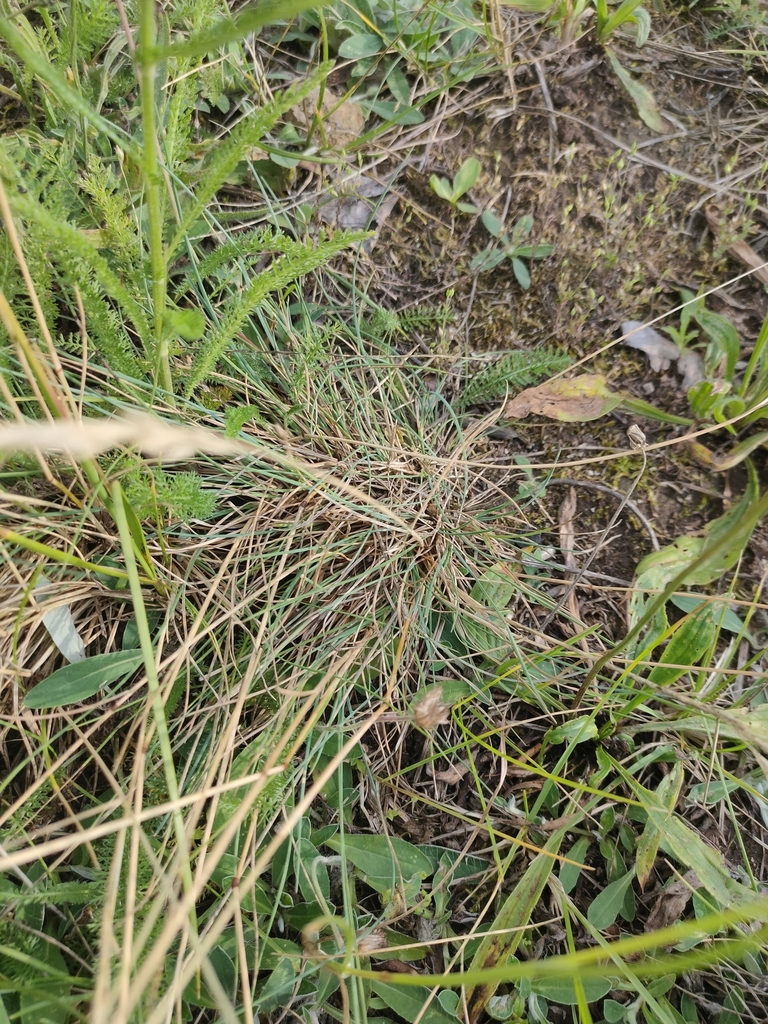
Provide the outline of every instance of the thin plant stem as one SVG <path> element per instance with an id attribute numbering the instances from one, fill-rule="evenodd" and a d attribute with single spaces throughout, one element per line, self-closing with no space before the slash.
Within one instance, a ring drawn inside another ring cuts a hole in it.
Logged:
<path id="1" fill-rule="evenodd" d="M 629 436 L 632 447 L 642 455 L 642 465 L 640 470 L 607 526 L 602 533 L 583 567 L 574 577 L 560 598 L 557 605 L 538 628 L 543 632 L 564 605 L 570 595 L 579 583 L 593 562 L 610 532 L 614 527 L 636 488 L 646 469 L 647 460 L 645 439 L 638 427 L 634 429 L 642 436 L 642 440 L 638 441 L 630 428 Z"/>
<path id="2" fill-rule="evenodd" d="M 148 621 L 124 503 L 123 493 L 119 482 L 115 482 L 112 488 L 114 515 L 119 533 L 133 600 L 138 632 L 161 755 L 169 798 L 174 805 L 179 799 L 179 789 L 167 721 L 158 677 Z M 189 856 L 189 847 L 183 814 L 180 806 L 176 806 L 171 814 L 176 838 L 183 888 L 187 895 L 194 887 Z M 193 935 L 197 933 L 194 905 L 189 912 Z"/>
<path id="3" fill-rule="evenodd" d="M 154 54 L 157 34 L 154 0 L 141 0 L 139 12 L 139 76 L 141 95 L 143 137 L 142 146 L 142 167 L 146 200 L 154 321 L 154 359 L 155 381 L 166 392 L 169 401 L 173 402 L 173 389 L 167 340 L 163 328 L 167 283 L 167 271 L 163 245 L 161 190 L 161 175 L 157 152 L 157 118 L 155 88 L 156 58 Z"/>

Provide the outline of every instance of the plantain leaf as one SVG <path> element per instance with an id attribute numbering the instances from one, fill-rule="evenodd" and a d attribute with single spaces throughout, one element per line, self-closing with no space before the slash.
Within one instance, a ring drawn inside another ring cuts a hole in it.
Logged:
<path id="1" fill-rule="evenodd" d="M 523 935 L 523 927 L 527 925 L 555 864 L 553 854 L 557 853 L 566 830 L 562 828 L 551 836 L 544 849 L 532 862 L 505 902 L 491 926 L 492 934 L 483 939 L 473 959 L 471 966 L 473 970 L 494 967 L 504 963 L 515 951 Z M 468 989 L 466 997 L 470 1021 L 475 1024 L 498 987 L 499 982 L 488 983 Z"/>
<path id="2" fill-rule="evenodd" d="M 614 924 L 624 905 L 627 892 L 635 875 L 634 868 L 620 878 L 606 886 L 590 904 L 587 915 L 589 921 L 597 930 L 602 931 Z"/>
<path id="3" fill-rule="evenodd" d="M 24 698 L 23 704 L 30 709 L 41 709 L 54 708 L 80 702 L 91 697 L 106 685 L 128 675 L 142 664 L 144 655 L 139 651 L 129 650 L 97 655 L 63 667 L 31 689 Z"/>
<path id="4" fill-rule="evenodd" d="M 650 91 L 633 77 L 621 64 L 611 49 L 606 46 L 605 50 L 615 74 L 634 103 L 640 117 L 646 125 L 654 131 L 660 134 L 664 132 L 664 123 L 660 115 L 655 99 Z"/>
<path id="5" fill-rule="evenodd" d="M 680 622 L 665 649 L 660 663 L 654 667 L 649 676 L 649 681 L 657 685 L 669 686 L 688 670 L 684 666 L 698 665 L 717 637 L 718 630 L 715 620 L 716 613 L 711 605 L 704 603 L 690 613 Z"/>
<path id="6" fill-rule="evenodd" d="M 366 883 L 379 892 L 388 891 L 401 880 L 410 881 L 415 875 L 423 879 L 434 873 L 432 863 L 429 857 L 415 846 L 400 838 L 383 835 L 348 835 L 344 837 L 343 849 L 344 855 L 358 870 Z M 339 835 L 326 839 L 325 844 L 338 853 L 342 852 L 342 844 Z"/>

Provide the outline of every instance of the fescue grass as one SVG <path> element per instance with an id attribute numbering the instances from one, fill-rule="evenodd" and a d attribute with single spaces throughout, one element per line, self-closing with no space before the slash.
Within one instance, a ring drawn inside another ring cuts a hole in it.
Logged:
<path id="1" fill-rule="evenodd" d="M 231 22 L 215 4 L 125 10 L 140 52 L 135 67 L 118 10 L 75 4 L 67 11 L 22 12 L 1 24 L 19 124 L 3 138 L 2 355 L 3 452 L 0 723 L 5 771 L 0 793 L 0 1022 L 353 1021 L 616 1021 L 670 1024 L 738 1020 L 748 991 L 763 984 L 767 916 L 759 849 L 764 843 L 766 757 L 762 580 L 749 592 L 737 565 L 764 503 L 753 470 L 743 508 L 714 522 L 705 541 L 683 559 L 648 562 L 626 611 L 627 586 L 600 571 L 583 574 L 605 621 L 587 627 L 567 595 L 575 568 L 547 543 L 546 479 L 583 463 L 579 454 L 525 465 L 491 443 L 499 414 L 487 410 L 507 393 L 566 370 L 568 357 L 554 347 L 477 362 L 448 350 L 448 305 L 397 314 L 365 295 L 361 233 L 310 235 L 266 182 L 265 158 L 343 161 L 325 148 L 302 154 L 280 121 L 314 85 L 326 88 L 330 48 L 358 46 L 361 100 L 422 110 L 465 75 L 486 72 L 501 58 L 496 8 L 483 18 L 464 5 L 428 5 L 391 24 L 383 12 L 316 11 L 260 40 L 241 41 L 267 17 L 247 10 Z M 261 194 L 258 226 L 231 223 L 219 204 L 244 180 Z M 65 661 L 52 642 L 78 632 L 88 654 L 50 689 Z M 685 606 L 690 582 L 728 581 L 703 610 Z M 303 74 L 282 93 L 263 69 L 299 67 Z M 393 107 L 377 109 L 393 140 L 411 145 Z M 392 44 L 374 52 L 377 31 Z M 411 104 L 397 100 L 411 80 Z"/>

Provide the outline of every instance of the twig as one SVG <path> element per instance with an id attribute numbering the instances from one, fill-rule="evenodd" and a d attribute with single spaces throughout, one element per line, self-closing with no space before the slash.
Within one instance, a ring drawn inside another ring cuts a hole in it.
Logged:
<path id="1" fill-rule="evenodd" d="M 566 477 L 552 478 L 546 482 L 546 488 L 554 485 L 575 486 L 580 486 L 599 491 L 613 496 L 622 501 L 624 505 L 632 512 L 647 531 L 654 551 L 660 551 L 659 542 L 651 523 L 637 504 L 629 498 L 630 491 L 625 495 L 618 489 L 596 482 Z"/>
<path id="2" fill-rule="evenodd" d="M 543 632 L 562 608 L 572 592 L 582 579 L 584 573 L 591 565 L 601 548 L 606 538 L 617 522 L 621 513 L 628 503 L 646 468 L 647 463 L 645 434 L 634 423 L 627 432 L 630 443 L 633 449 L 640 452 L 642 456 L 642 467 L 609 523 L 598 540 L 584 566 L 569 584 L 556 606 L 539 626 L 539 630 Z"/>

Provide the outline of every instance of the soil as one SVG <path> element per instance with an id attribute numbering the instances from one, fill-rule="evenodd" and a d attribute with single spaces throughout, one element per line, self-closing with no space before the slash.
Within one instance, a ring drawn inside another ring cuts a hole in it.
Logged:
<path id="1" fill-rule="evenodd" d="M 768 219 L 761 158 L 765 149 L 759 126 L 766 105 L 759 72 L 748 76 L 740 60 L 715 52 L 695 19 L 660 25 L 658 39 L 638 51 L 628 40 L 617 40 L 619 58 L 652 91 L 664 116 L 666 135 L 654 134 L 643 124 L 601 50 L 589 44 L 565 47 L 541 40 L 536 58 L 547 88 L 546 98 L 531 55 L 515 75 L 515 96 L 501 74 L 468 87 L 460 112 L 444 120 L 393 184 L 400 200 L 381 230 L 369 262 L 368 297 L 399 311 L 441 303 L 451 288 L 454 319 L 444 360 L 547 345 L 567 350 L 585 372 L 603 373 L 609 386 L 683 417 L 691 413 L 676 370 L 653 372 L 644 354 L 614 343 L 624 320 L 651 320 L 677 307 L 681 290 L 718 289 L 707 299 L 708 307 L 732 320 L 740 334 L 742 360 L 748 357 L 768 308 L 766 288 L 746 270 L 725 252 L 726 237 L 713 238 L 703 208 L 715 203 L 722 223 L 760 251 L 768 237 Z M 655 451 L 634 495 L 663 545 L 685 533 L 695 533 L 739 496 L 744 473 L 718 474 L 699 466 L 682 444 Z M 479 159 L 484 170 L 468 197 L 480 209 L 492 209 L 510 228 L 524 214 L 534 217 L 533 242 L 554 245 L 550 258 L 531 262 L 531 288 L 524 292 L 506 259 L 490 273 L 476 275 L 468 269 L 473 256 L 490 242 L 479 218 L 456 212 L 428 186 L 431 173 L 451 177 L 470 155 Z M 519 440 L 499 444 L 499 456 L 525 455 L 533 462 L 568 462 L 577 455 L 627 449 L 626 430 L 635 418 L 619 410 L 600 420 L 577 425 L 532 417 L 513 425 Z M 647 529 L 626 513 L 591 568 L 630 582 L 639 559 L 652 549 Z M 577 544 L 588 549 L 616 510 L 616 500 L 586 487 L 578 487 Z M 624 460 L 563 472 L 625 492 L 636 472 L 635 461 Z M 746 589 L 754 588 L 768 564 L 768 535 L 765 525 L 756 531 L 740 575 Z M 686 429 L 644 418 L 639 421 L 649 443 L 682 436 Z M 565 490 L 552 487 L 542 500 L 554 523 Z M 761 451 L 754 458 L 764 480 L 765 456 Z M 715 439 L 726 450 L 732 441 L 724 432 Z M 674 314 L 662 323 L 678 324 Z"/>

